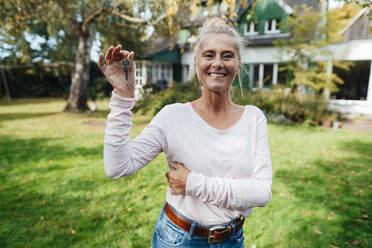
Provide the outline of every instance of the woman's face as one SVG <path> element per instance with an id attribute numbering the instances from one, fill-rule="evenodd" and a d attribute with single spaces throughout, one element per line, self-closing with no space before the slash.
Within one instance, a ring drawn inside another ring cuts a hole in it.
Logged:
<path id="1" fill-rule="evenodd" d="M 235 43 L 232 38 L 224 34 L 209 34 L 201 43 L 197 52 L 195 59 L 196 68 L 198 72 L 198 76 L 204 88 L 211 91 L 222 92 L 228 90 L 232 83 L 239 68 L 238 57 L 238 52 Z"/>

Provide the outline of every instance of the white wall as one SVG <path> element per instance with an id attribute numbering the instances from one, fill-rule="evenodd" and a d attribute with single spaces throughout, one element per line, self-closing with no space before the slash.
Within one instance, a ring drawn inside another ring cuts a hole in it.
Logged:
<path id="1" fill-rule="evenodd" d="M 329 105 L 331 109 L 336 109 L 345 114 L 355 114 L 360 115 L 358 114 L 365 115 L 371 117 L 372 117 L 372 102 L 368 101 L 350 100 L 336 100 L 332 99 L 331 101 L 330 99 Z"/>
<path id="2" fill-rule="evenodd" d="M 332 60 L 347 60 L 351 61 L 366 60 L 372 60 L 372 40 L 354 40 L 352 41 L 344 42 L 336 44 L 330 45 L 328 47 L 332 54 L 331 57 Z"/>
<path id="3" fill-rule="evenodd" d="M 324 48 L 325 51 L 329 51 L 331 55 L 330 57 L 320 56 L 314 59 L 317 60 L 347 60 L 351 61 L 366 60 L 372 60 L 372 40 L 353 40 L 355 41 L 344 42 L 330 45 Z M 290 58 L 289 56 L 284 54 L 280 55 L 279 49 L 273 46 L 267 47 L 251 47 L 249 46 L 244 49 L 242 59 L 242 63 L 275 63 L 288 61 Z"/>

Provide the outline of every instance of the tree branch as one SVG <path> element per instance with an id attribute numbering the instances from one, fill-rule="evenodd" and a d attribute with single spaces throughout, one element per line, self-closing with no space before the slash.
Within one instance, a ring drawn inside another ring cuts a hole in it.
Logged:
<path id="1" fill-rule="evenodd" d="M 82 28 L 83 32 L 86 32 L 87 30 L 88 25 L 102 14 L 106 12 L 107 10 L 107 8 L 103 8 L 105 7 L 101 8 L 96 11 L 92 14 L 87 17 L 83 22 L 82 24 Z"/>
<path id="2" fill-rule="evenodd" d="M 150 25 L 154 25 L 161 21 L 163 19 L 167 16 L 165 13 L 159 16 L 156 20 L 152 22 L 148 22 L 145 20 L 141 18 L 133 17 L 127 15 L 119 12 L 114 12 L 114 11 L 111 13 L 125 20 L 130 22 Z"/>
<path id="3" fill-rule="evenodd" d="M 58 12 L 63 14 L 65 12 L 58 2 L 55 0 L 53 0 L 54 10 L 58 11 Z M 79 29 L 79 24 L 75 19 L 69 18 L 68 19 L 71 24 L 71 25 L 75 26 L 78 31 Z"/>
<path id="4" fill-rule="evenodd" d="M 112 11 L 114 12 L 111 13 L 127 21 L 137 23 L 146 23 L 146 21 L 144 19 L 135 17 L 128 16 L 128 15 L 117 12 Z"/>

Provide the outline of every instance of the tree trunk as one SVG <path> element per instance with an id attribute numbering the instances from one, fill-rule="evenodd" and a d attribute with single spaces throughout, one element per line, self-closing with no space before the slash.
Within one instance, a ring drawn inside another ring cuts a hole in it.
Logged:
<path id="1" fill-rule="evenodd" d="M 89 33 L 85 33 L 81 32 L 78 40 L 78 44 L 76 52 L 75 59 L 74 69 L 71 74 L 71 85 L 67 104 L 64 111 L 76 112 L 90 110 L 87 104 L 88 98 L 88 88 L 90 76 L 90 57 L 91 41 Z"/>

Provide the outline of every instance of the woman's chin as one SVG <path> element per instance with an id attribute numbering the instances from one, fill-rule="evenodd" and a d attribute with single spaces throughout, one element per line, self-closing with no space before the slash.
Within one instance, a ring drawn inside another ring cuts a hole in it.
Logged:
<path id="1" fill-rule="evenodd" d="M 221 92 L 228 91 L 229 87 L 229 86 L 225 84 L 227 83 L 221 82 L 212 82 L 214 83 L 210 83 L 204 86 L 204 90 L 205 89 L 209 91 L 216 92 Z"/>

